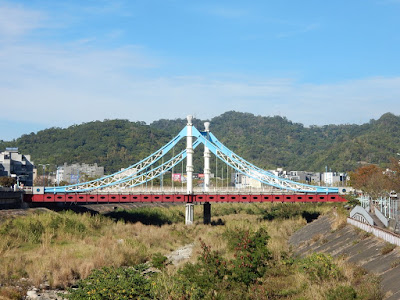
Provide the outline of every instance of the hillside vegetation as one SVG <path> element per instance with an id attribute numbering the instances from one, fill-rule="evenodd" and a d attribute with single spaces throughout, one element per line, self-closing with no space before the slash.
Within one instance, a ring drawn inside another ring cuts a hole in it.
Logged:
<path id="1" fill-rule="evenodd" d="M 389 113 L 384 114 L 378 119 L 362 125 L 330 125 L 305 127 L 301 124 L 292 122 L 282 117 L 276 116 L 272 117 L 256 116 L 252 114 L 230 111 L 211 119 L 211 131 L 227 146 L 235 152 L 249 161 L 261 167 L 270 169 L 280 167 L 292 170 L 324 171 L 326 165 L 334 171 L 345 171 L 354 170 L 361 162 L 372 163 L 384 166 L 389 163 L 391 157 L 395 157 L 400 143 L 400 117 Z M 143 122 L 131 122 L 127 120 L 113 120 L 95 121 L 65 128 L 52 128 L 24 135 L 17 139 L 8 142 L 0 141 L 0 151 L 7 147 L 18 147 L 23 154 L 30 154 L 35 163 L 48 163 L 53 165 L 50 169 L 65 162 L 70 163 L 97 163 L 105 167 L 106 173 L 113 172 L 138 161 L 155 151 L 176 135 L 187 124 L 185 119 L 166 120 L 162 119 L 147 125 Z M 196 171 L 201 173 L 202 147 L 197 147 L 195 157 Z M 203 130 L 203 120 L 194 119 L 194 124 L 199 130 Z M 183 141 L 180 148 L 184 147 Z"/>

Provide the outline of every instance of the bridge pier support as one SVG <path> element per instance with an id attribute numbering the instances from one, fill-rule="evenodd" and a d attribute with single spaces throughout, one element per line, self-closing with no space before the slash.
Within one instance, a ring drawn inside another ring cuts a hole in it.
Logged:
<path id="1" fill-rule="evenodd" d="M 192 225 L 194 221 L 194 204 L 192 203 L 188 203 L 186 204 L 185 219 L 185 225 Z"/>
<path id="2" fill-rule="evenodd" d="M 203 206 L 203 221 L 205 225 L 207 225 L 211 223 L 211 204 L 209 202 L 205 202 Z"/>

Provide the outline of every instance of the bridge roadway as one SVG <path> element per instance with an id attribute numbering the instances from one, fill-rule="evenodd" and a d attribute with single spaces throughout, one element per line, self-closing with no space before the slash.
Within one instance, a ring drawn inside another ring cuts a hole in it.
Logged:
<path id="1" fill-rule="evenodd" d="M 168 202 L 175 203 L 236 203 L 267 202 L 344 202 L 348 201 L 338 194 L 310 194 L 270 193 L 230 193 L 226 192 L 216 193 L 215 192 L 190 194 L 180 193 L 168 193 L 151 193 L 60 193 L 54 194 L 50 193 L 38 194 L 24 194 L 24 202 L 41 203 L 131 203 L 151 203 L 155 202 L 168 203 Z"/>

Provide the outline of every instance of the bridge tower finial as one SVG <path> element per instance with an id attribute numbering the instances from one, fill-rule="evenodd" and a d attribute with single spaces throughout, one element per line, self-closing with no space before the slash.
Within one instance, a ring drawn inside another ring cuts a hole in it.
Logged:
<path id="1" fill-rule="evenodd" d="M 192 115 L 188 115 L 187 117 L 187 121 L 188 121 L 187 125 L 194 125 L 192 124 L 193 116 Z"/>
<path id="2" fill-rule="evenodd" d="M 205 130 L 207 132 L 211 131 L 209 130 L 210 124 L 210 122 L 204 122 Z"/>

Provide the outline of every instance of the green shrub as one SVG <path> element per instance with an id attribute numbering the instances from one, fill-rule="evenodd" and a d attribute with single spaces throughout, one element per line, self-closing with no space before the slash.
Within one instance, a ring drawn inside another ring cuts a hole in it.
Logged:
<path id="1" fill-rule="evenodd" d="M 227 285 L 228 285 L 227 278 L 230 274 L 227 261 L 216 251 L 212 251 L 210 246 L 207 246 L 204 242 L 200 240 L 201 244 L 202 252 L 195 264 L 188 263 L 178 270 L 177 274 L 173 278 L 174 286 L 176 286 L 174 293 L 176 293 L 176 298 L 189 299 L 197 299 L 212 298 L 212 296 L 222 290 L 225 290 Z"/>
<path id="2" fill-rule="evenodd" d="M 178 270 L 177 274 L 171 278 L 171 282 L 167 285 L 175 287 L 173 291 L 167 291 L 176 295 L 172 298 L 193 299 L 212 299 L 224 296 L 228 298 L 231 294 L 237 297 L 242 293 L 246 294 L 249 286 L 257 282 L 258 279 L 263 277 L 267 269 L 271 256 L 267 246 L 269 236 L 264 228 L 253 231 L 237 228 L 225 231 L 224 236 L 228 243 L 228 248 L 234 253 L 234 258 L 227 260 L 218 252 L 213 250 L 200 239 L 202 251 L 195 264 L 188 263 Z M 168 293 L 164 290 L 164 294 Z"/>
<path id="3" fill-rule="evenodd" d="M 335 288 L 329 289 L 326 295 L 326 299 L 329 300 L 348 300 L 355 299 L 357 298 L 357 294 L 353 287 L 349 286 L 344 286 L 342 285 Z"/>
<path id="4" fill-rule="evenodd" d="M 0 229 L 0 234 L 2 235 L 11 237 L 15 239 L 15 242 L 19 241 L 23 243 L 31 243 L 36 244 L 41 242 L 41 237 L 45 230 L 45 228 L 39 219 L 33 218 L 22 217 L 14 219 L 8 221 L 3 224 Z"/>
<path id="5" fill-rule="evenodd" d="M 107 267 L 95 270 L 85 279 L 78 281 L 76 289 L 69 289 L 69 295 L 68 293 L 65 298 L 74 300 L 83 299 L 113 299 L 117 300 L 122 299 L 152 299 L 153 295 L 151 291 L 151 284 L 150 280 L 141 274 L 144 270 L 144 266 L 139 265 L 134 268 L 125 268 L 121 267 L 117 268 L 111 267 Z"/>
<path id="6" fill-rule="evenodd" d="M 328 255 L 321 253 L 313 253 L 313 254 L 299 261 L 299 267 L 300 271 L 304 272 L 309 275 L 312 280 L 322 281 L 330 279 L 334 279 L 339 280 L 344 277 L 339 269 L 336 264 L 334 264 L 332 257 Z"/>
<path id="7" fill-rule="evenodd" d="M 360 201 L 357 199 L 357 195 L 348 194 L 344 195 L 345 196 L 343 197 L 347 200 L 349 205 L 353 206 L 360 205 Z"/>
<path id="8" fill-rule="evenodd" d="M 228 242 L 228 247 L 234 251 L 234 259 L 230 261 L 232 277 L 232 281 L 241 282 L 248 286 L 250 284 L 255 282 L 258 278 L 263 276 L 266 270 L 269 261 L 271 257 L 270 253 L 267 247 L 267 244 L 270 237 L 264 228 L 261 228 L 254 232 L 237 228 L 233 230 L 228 230 L 225 232 Z"/>
<path id="9" fill-rule="evenodd" d="M 154 254 L 153 254 L 151 263 L 153 266 L 154 267 L 160 269 L 164 268 L 165 264 L 167 261 L 167 257 L 158 252 Z"/>

